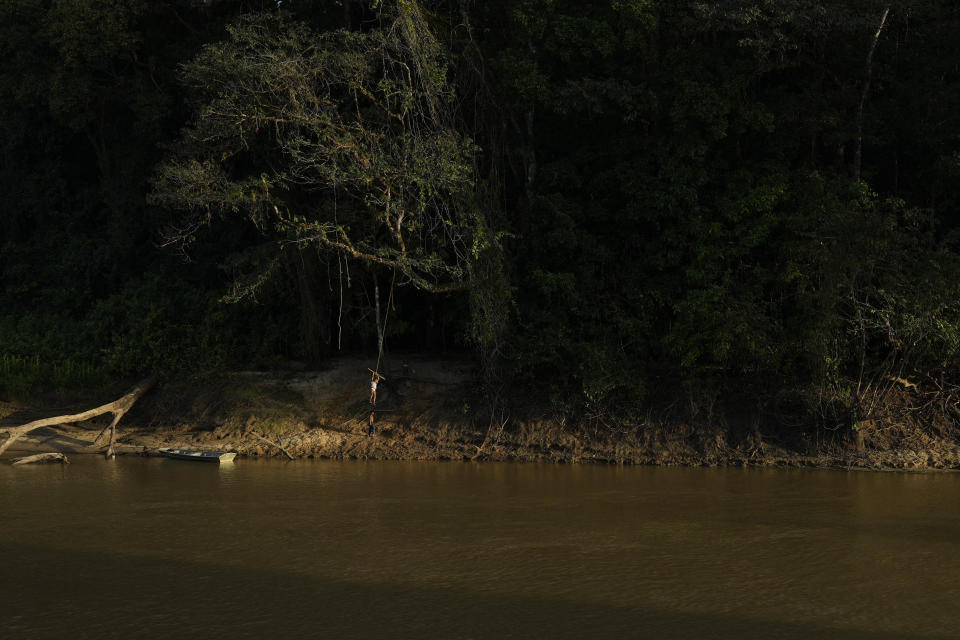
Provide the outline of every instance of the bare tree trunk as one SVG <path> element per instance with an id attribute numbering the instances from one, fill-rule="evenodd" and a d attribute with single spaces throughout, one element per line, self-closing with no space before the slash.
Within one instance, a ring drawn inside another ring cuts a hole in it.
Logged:
<path id="1" fill-rule="evenodd" d="M 871 82 L 872 72 L 872 59 L 880 36 L 885 25 L 886 20 L 890 11 L 889 6 L 884 9 L 878 28 L 875 33 L 866 58 L 863 87 L 857 111 L 856 128 L 856 137 L 853 166 L 853 176 L 855 180 L 860 181 L 862 160 L 862 146 L 863 112 L 866 99 L 868 95 Z"/>
<path id="2" fill-rule="evenodd" d="M 314 253 L 297 247 L 293 250 L 285 253 L 285 264 L 289 278 L 299 297 L 300 321 L 300 337 L 302 342 L 304 355 L 309 363 L 316 362 L 320 360 L 323 339 L 321 322 L 320 306 L 317 302 L 314 292 L 314 280 L 317 269 Z"/>
<path id="3" fill-rule="evenodd" d="M 8 437 L 0 446 L 0 455 L 23 435 L 41 427 L 79 422 L 107 413 L 114 413 L 114 418 L 110 425 L 100 432 L 94 442 L 94 444 L 110 429 L 110 439 L 108 448 L 104 454 L 108 457 L 113 457 L 116 431 L 116 425 L 126 412 L 131 408 L 138 398 L 154 384 L 155 380 L 151 377 L 140 382 L 129 392 L 121 398 L 105 405 L 77 414 L 64 415 L 38 420 L 16 427 L 1 429 L 7 431 Z"/>
<path id="4" fill-rule="evenodd" d="M 535 115 L 535 105 L 531 104 L 527 110 L 525 116 L 526 134 L 527 140 L 525 182 L 525 192 L 528 200 L 528 204 L 532 202 L 534 184 L 536 180 L 538 167 L 536 153 L 535 130 L 534 131 Z M 533 44 L 532 40 L 528 39 L 528 47 L 535 66 L 537 51 Z"/>
<path id="5" fill-rule="evenodd" d="M 384 343 L 383 327 L 381 322 L 380 309 L 380 304 L 379 287 L 376 275 L 374 275 L 374 290 L 375 310 L 376 324 L 378 340 L 378 350 L 377 369 L 379 370 L 380 361 L 383 354 L 383 341 Z"/>
<path id="6" fill-rule="evenodd" d="M 525 114 L 526 130 L 528 144 L 526 156 L 525 190 L 528 200 L 532 203 L 534 185 L 537 175 L 538 168 L 534 135 L 534 110 L 532 106 Z"/>

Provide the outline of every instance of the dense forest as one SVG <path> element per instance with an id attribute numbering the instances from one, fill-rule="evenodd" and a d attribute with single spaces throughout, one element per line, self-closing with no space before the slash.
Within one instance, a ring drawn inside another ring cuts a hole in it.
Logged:
<path id="1" fill-rule="evenodd" d="M 809 0 L 518 0 L 491 3 L 472 0 L 0 0 L 0 190 L 4 197 L 0 235 L 0 390 L 13 398 L 57 388 L 86 388 L 147 374 L 191 376 L 298 361 L 313 367 L 340 353 L 455 353 L 474 359 L 488 406 L 529 400 L 615 428 L 679 393 L 751 401 L 779 419 L 854 430 L 895 392 L 918 392 L 912 411 L 934 400 L 955 410 L 960 337 L 960 5 L 945 1 Z"/>

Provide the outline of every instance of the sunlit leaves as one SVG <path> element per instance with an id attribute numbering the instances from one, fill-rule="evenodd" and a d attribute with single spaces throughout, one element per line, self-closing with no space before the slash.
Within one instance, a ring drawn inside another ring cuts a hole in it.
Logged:
<path id="1" fill-rule="evenodd" d="M 228 42 L 209 46 L 185 68 L 184 79 L 194 90 L 199 112 L 169 161 L 157 171 L 156 201 L 197 213 L 239 211 L 262 227 L 271 219 L 281 231 L 280 240 L 315 244 L 356 258 L 398 269 L 408 281 L 426 289 L 463 280 L 476 238 L 486 228 L 473 201 L 475 145 L 457 130 L 443 52 L 417 3 L 403 2 L 380 28 L 366 33 L 339 31 L 317 34 L 302 25 L 259 15 L 230 26 Z"/>

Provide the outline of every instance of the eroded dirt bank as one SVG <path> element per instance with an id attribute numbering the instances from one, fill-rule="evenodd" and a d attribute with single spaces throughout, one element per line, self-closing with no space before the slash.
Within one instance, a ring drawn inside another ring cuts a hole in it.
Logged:
<path id="1" fill-rule="evenodd" d="M 890 469 L 960 469 L 960 447 L 954 425 L 867 425 L 862 434 L 782 443 L 759 432 L 718 426 L 694 428 L 681 422 L 651 422 L 630 430 L 574 428 L 553 416 L 528 416 L 501 426 L 476 410 L 481 401 L 472 385 L 473 375 L 469 361 L 410 358 L 406 370 L 398 359 L 380 385 L 375 415 L 376 434 L 369 436 L 368 363 L 358 358 L 342 358 L 321 371 L 239 372 L 188 382 L 163 384 L 140 400 L 120 424 L 120 452 L 133 453 L 167 446 L 237 451 L 241 456 L 283 456 L 280 447 L 296 457 L 420 460 L 546 461 L 560 463 L 600 462 L 630 464 L 791 466 Z M 16 451 L 94 452 L 89 446 L 105 421 L 38 430 L 15 444 Z M 19 424 L 43 415 L 56 415 L 57 408 L 29 409 L 6 402 L 0 409 L 3 425 Z"/>

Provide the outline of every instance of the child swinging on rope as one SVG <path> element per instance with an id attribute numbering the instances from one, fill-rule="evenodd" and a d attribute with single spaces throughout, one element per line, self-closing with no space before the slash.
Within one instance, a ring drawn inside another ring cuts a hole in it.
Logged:
<path id="1" fill-rule="evenodd" d="M 370 404 L 375 405 L 376 403 L 376 396 L 377 386 L 379 381 L 381 377 L 378 372 L 373 372 L 370 383 L 370 398 L 369 400 Z"/>

